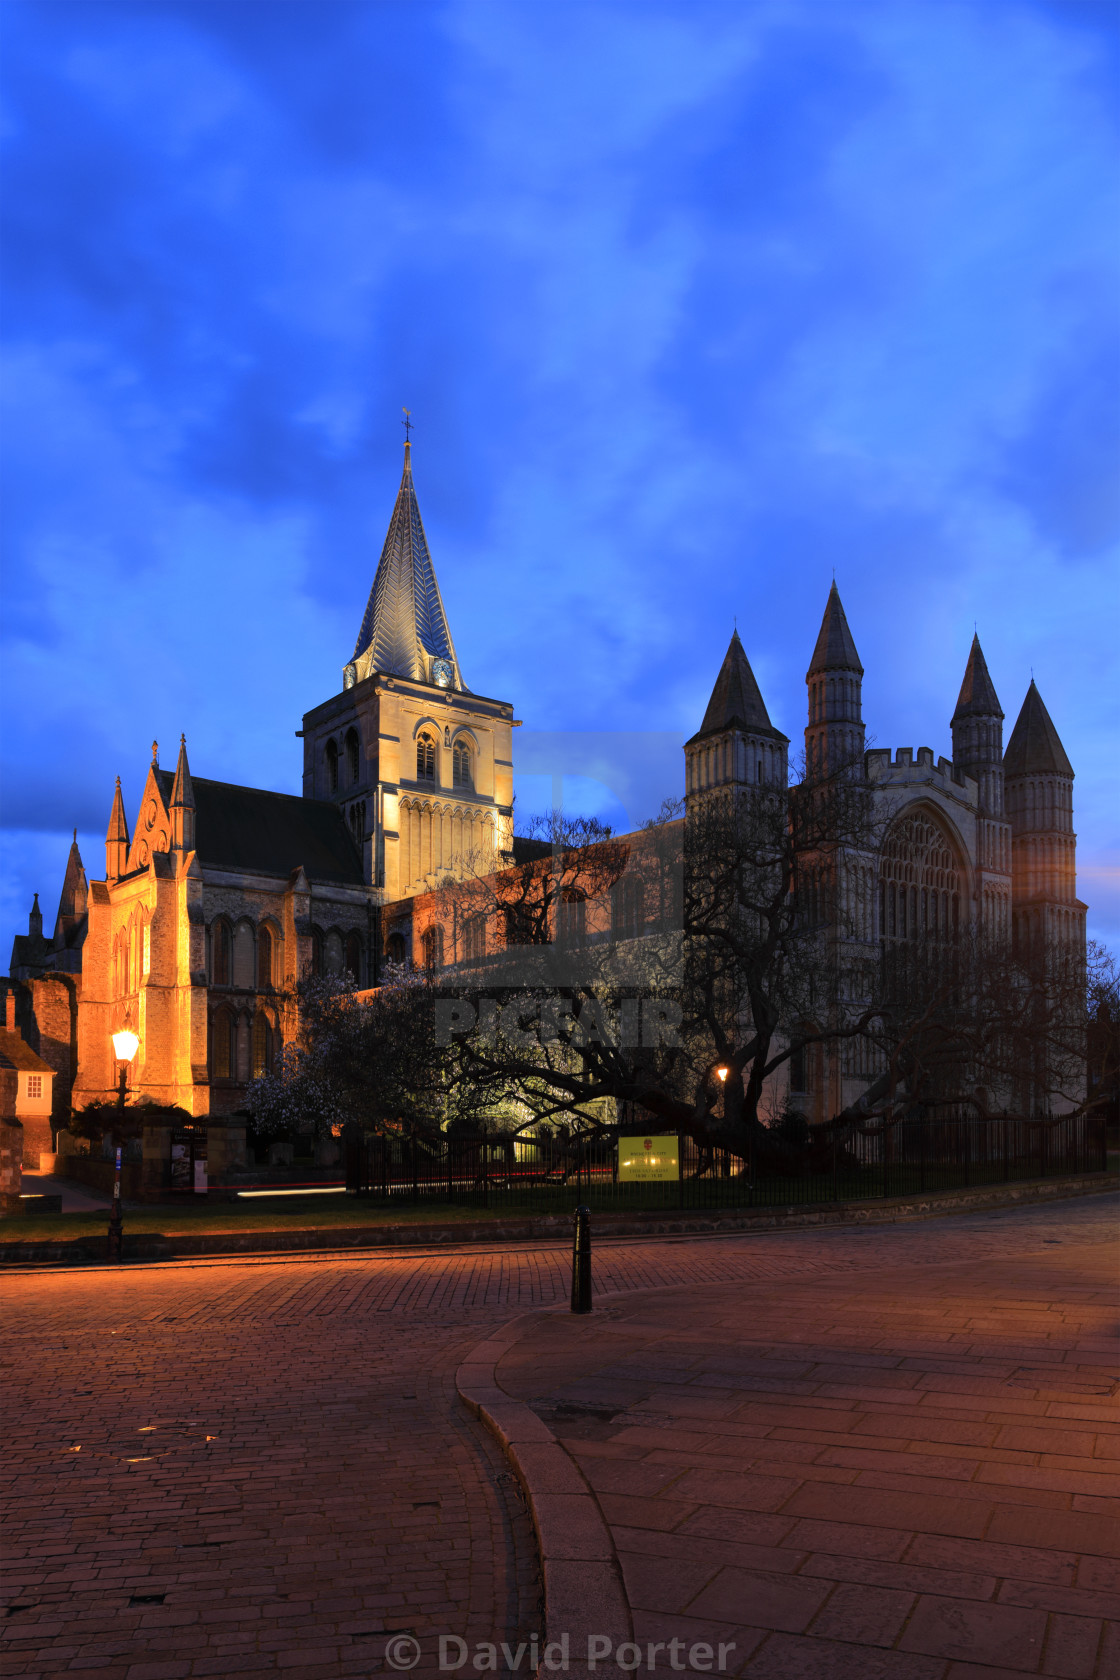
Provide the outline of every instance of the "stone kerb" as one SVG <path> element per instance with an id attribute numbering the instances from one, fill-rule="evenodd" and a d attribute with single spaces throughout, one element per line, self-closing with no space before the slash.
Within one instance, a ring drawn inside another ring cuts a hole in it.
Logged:
<path id="1" fill-rule="evenodd" d="M 540 1553 L 545 1602 L 544 1650 L 567 1639 L 568 1673 L 585 1673 L 589 1638 L 609 1638 L 612 1650 L 633 1639 L 633 1621 L 613 1543 L 597 1501 L 576 1464 L 529 1406 L 505 1393 L 497 1383 L 496 1365 L 530 1323 L 546 1315 L 539 1312 L 525 1313 L 473 1349 L 456 1374 L 456 1388 L 466 1408 L 493 1433 L 509 1459 L 529 1506 Z M 613 1664 L 599 1661 L 594 1672 L 608 1678 L 617 1673 Z M 539 1675 L 552 1672 L 543 1659 Z"/>

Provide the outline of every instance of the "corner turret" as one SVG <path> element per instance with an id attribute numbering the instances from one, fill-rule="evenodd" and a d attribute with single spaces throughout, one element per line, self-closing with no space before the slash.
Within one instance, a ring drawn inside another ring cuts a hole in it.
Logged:
<path id="1" fill-rule="evenodd" d="M 806 770 L 811 780 L 858 767 L 861 774 L 866 734 L 862 718 L 862 667 L 836 585 L 833 581 L 806 679 L 808 691 L 809 719 L 805 732 Z"/>
<path id="2" fill-rule="evenodd" d="M 1008 816 L 1011 824 L 1013 892 L 1016 912 L 1030 904 L 1037 907 L 1075 904 L 1076 867 L 1075 862 L 1076 839 L 1072 823 L 1072 799 L 1074 772 L 1033 678 L 1008 743 L 1003 763 Z"/>
<path id="3" fill-rule="evenodd" d="M 689 798 L 714 789 L 765 785 L 784 789 L 787 783 L 788 738 L 773 726 L 737 631 L 733 634 L 699 730 L 686 744 L 686 794 Z"/>

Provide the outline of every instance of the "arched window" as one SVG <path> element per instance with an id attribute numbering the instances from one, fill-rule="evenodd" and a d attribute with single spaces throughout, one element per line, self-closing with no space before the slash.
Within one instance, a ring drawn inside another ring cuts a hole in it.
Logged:
<path id="1" fill-rule="evenodd" d="M 252 1071 L 254 1079 L 272 1071 L 274 1056 L 274 1031 L 273 1026 L 266 1012 L 258 1009 L 254 1015 L 252 1031 Z"/>
<path id="2" fill-rule="evenodd" d="M 212 950 L 211 963 L 211 980 L 214 985 L 227 986 L 231 981 L 231 934 L 228 922 L 219 919 L 213 925 L 211 935 Z"/>
<path id="3" fill-rule="evenodd" d="M 402 934 L 395 932 L 388 937 L 386 948 L 386 954 L 388 962 L 398 965 L 403 965 L 406 960 L 406 948 L 404 938 Z"/>
<path id="4" fill-rule="evenodd" d="M 426 732 L 418 738 L 417 747 L 417 780 L 435 781 L 435 742 L 432 736 Z"/>
<path id="5" fill-rule="evenodd" d="M 322 934 L 318 928 L 313 928 L 311 936 L 311 972 L 313 976 L 320 977 L 323 973 L 323 945 Z"/>
<path id="6" fill-rule="evenodd" d="M 431 969 L 442 967 L 444 962 L 444 933 L 442 925 L 434 924 L 425 931 L 423 938 L 424 963 L 427 968 Z"/>
<path id="7" fill-rule="evenodd" d="M 361 985 L 362 940 L 360 935 L 355 931 L 351 931 L 347 936 L 345 942 L 345 968 L 353 978 L 356 984 Z"/>
<path id="8" fill-rule="evenodd" d="M 365 802 L 361 801 L 352 806 L 349 813 L 349 823 L 352 835 L 356 844 L 360 847 L 364 844 L 366 807 Z"/>
<path id="9" fill-rule="evenodd" d="M 583 894 L 576 889 L 565 889 L 562 894 L 559 906 L 559 930 L 561 943 L 572 945 L 583 944 L 586 930 L 586 902 Z"/>
<path id="10" fill-rule="evenodd" d="M 262 925 L 258 931 L 257 951 L 258 963 L 258 989 L 270 989 L 273 984 L 273 937 L 268 925 Z"/>
<path id="11" fill-rule="evenodd" d="M 336 792 L 338 788 L 339 755 L 337 742 L 333 738 L 327 741 L 325 752 L 328 791 L 332 793 Z"/>
<path id="12" fill-rule="evenodd" d="M 213 1014 L 211 1026 L 211 1055 L 210 1060 L 211 1078 L 215 1080 L 227 1080 L 231 1078 L 236 1064 L 235 1021 L 230 1011 L 222 1009 Z"/>
<path id="13" fill-rule="evenodd" d="M 890 828 L 883 847 L 880 863 L 880 939 L 887 945 L 903 941 L 927 940 L 953 943 L 959 938 L 964 884 L 953 843 L 928 807 L 905 812 Z"/>
<path id="14" fill-rule="evenodd" d="M 453 749 L 453 787 L 468 789 L 473 788 L 472 764 L 470 746 L 463 742 L 457 742 Z"/>
<path id="15" fill-rule="evenodd" d="M 345 739 L 345 751 L 349 785 L 353 786 L 358 782 L 360 770 L 360 744 L 357 732 L 352 727 L 347 733 Z"/>
<path id="16" fill-rule="evenodd" d="M 342 935 L 338 930 L 332 929 L 327 934 L 324 941 L 324 966 L 327 973 L 333 975 L 340 974 L 343 968 L 344 960 L 344 953 Z"/>

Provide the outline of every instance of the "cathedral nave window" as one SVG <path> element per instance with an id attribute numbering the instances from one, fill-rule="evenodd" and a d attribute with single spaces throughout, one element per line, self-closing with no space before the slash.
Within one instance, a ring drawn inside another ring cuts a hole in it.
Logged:
<path id="1" fill-rule="evenodd" d="M 318 928 L 313 928 L 311 936 L 311 974 L 315 977 L 321 977 L 323 973 L 323 945 L 322 934 Z"/>
<path id="2" fill-rule="evenodd" d="M 469 746 L 461 742 L 455 745 L 453 749 L 453 786 L 457 788 L 469 789 L 473 787 L 471 752 Z"/>
<path id="3" fill-rule="evenodd" d="M 230 1011 L 223 1009 L 216 1012 L 211 1022 L 211 1077 L 215 1080 L 227 1080 L 231 1078 L 236 1064 L 235 1021 Z"/>
<path id="4" fill-rule="evenodd" d="M 211 984 L 223 986 L 231 984 L 231 937 L 229 925 L 223 920 L 218 920 L 213 925 L 211 933 Z"/>
<path id="5" fill-rule="evenodd" d="M 258 1010 L 254 1015 L 252 1033 L 252 1067 L 253 1077 L 257 1078 L 272 1071 L 274 1056 L 275 1032 L 271 1021 L 266 1011 Z"/>
<path id="6" fill-rule="evenodd" d="M 333 738 L 327 741 L 325 752 L 328 791 L 332 793 L 336 792 L 338 788 L 339 755 L 337 742 Z"/>
<path id="7" fill-rule="evenodd" d="M 417 744 L 417 767 L 416 774 L 417 780 L 435 781 L 435 742 L 431 735 L 424 733 L 419 738 Z"/>
<path id="8" fill-rule="evenodd" d="M 273 936 L 268 926 L 262 925 L 258 932 L 257 950 L 258 962 L 258 989 L 270 989 L 273 984 Z"/>
<path id="9" fill-rule="evenodd" d="M 359 779 L 360 771 L 360 747 L 359 738 L 356 731 L 351 727 L 345 738 L 345 751 L 349 785 L 356 785 Z"/>

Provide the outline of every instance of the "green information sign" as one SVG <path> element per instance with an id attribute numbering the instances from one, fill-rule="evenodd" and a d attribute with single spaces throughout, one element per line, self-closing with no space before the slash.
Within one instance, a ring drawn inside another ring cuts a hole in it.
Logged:
<path id="1" fill-rule="evenodd" d="M 676 1135 L 621 1138 L 618 1145 L 619 1182 L 640 1182 L 675 1181 L 679 1179 L 679 1143 Z"/>

